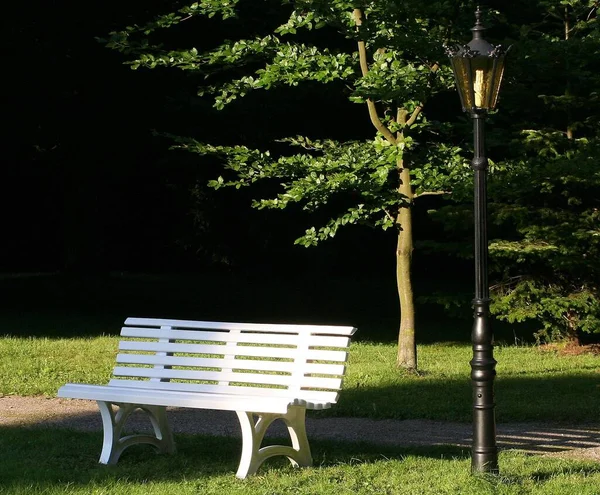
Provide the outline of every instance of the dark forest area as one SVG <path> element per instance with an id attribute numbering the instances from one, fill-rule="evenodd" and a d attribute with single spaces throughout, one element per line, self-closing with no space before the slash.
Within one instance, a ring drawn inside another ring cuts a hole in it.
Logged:
<path id="1" fill-rule="evenodd" d="M 370 242 L 382 242 L 368 230 L 359 234 L 351 251 L 326 246 L 308 252 L 291 244 L 304 228 L 301 213 L 282 215 L 252 211 L 248 194 L 199 188 L 218 173 L 218 166 L 169 150 L 169 141 L 153 136 L 152 131 L 186 132 L 265 144 L 276 131 L 269 123 L 276 119 L 283 126 L 313 129 L 321 123 L 302 110 L 303 101 L 294 101 L 283 93 L 267 115 L 265 102 L 252 102 L 248 108 L 223 114 L 212 109 L 209 102 L 193 101 L 194 82 L 179 73 L 133 73 L 118 54 L 112 53 L 95 39 L 134 20 L 135 16 L 162 12 L 168 2 L 155 2 L 153 6 L 104 2 L 81 12 L 67 4 L 48 2 L 30 11 L 15 12 L 10 37 L 11 51 L 28 54 L 15 59 L 9 82 L 7 150 L 4 211 L 7 234 L 3 247 L 2 269 L 8 272 L 34 272 L 63 271 L 79 273 L 118 271 L 149 272 L 202 272 L 214 270 L 275 271 L 282 262 L 286 269 L 301 273 L 315 263 L 317 270 L 332 269 L 344 252 L 365 261 L 373 271 L 382 261 L 380 256 L 367 256 Z M 360 120 L 363 109 L 323 94 L 323 101 L 340 108 L 340 121 Z M 365 124 L 364 135 L 371 131 Z"/>
<path id="2" fill-rule="evenodd" d="M 135 21 L 137 17 L 150 17 L 172 7 L 173 2 L 109 2 L 88 3 L 82 11 L 71 3 L 42 2 L 34 7 L 21 5 L 11 12 L 7 38 L 10 53 L 18 53 L 8 73 L 6 152 L 4 166 L 2 269 L 6 308 L 20 308 L 13 320 L 43 334 L 46 322 L 30 322 L 27 315 L 47 307 L 75 312 L 102 312 L 101 305 L 117 306 L 119 315 L 154 308 L 155 301 L 171 314 L 220 317 L 239 317 L 288 318 L 292 312 L 307 320 L 311 309 L 319 309 L 321 321 L 342 316 L 338 309 L 333 316 L 327 307 L 343 304 L 345 283 L 362 292 L 363 283 L 380 293 L 370 296 L 390 319 L 396 314 L 393 278 L 386 277 L 386 269 L 393 264 L 393 243 L 386 252 L 386 235 L 366 228 L 342 236 L 314 250 L 292 245 L 308 221 L 301 212 L 261 212 L 251 209 L 248 191 L 214 191 L 204 185 L 219 172 L 217 166 L 168 149 L 169 141 L 153 136 L 153 130 L 205 133 L 211 136 L 226 134 L 240 141 L 266 142 L 274 131 L 270 124 L 275 118 L 291 126 L 315 127 L 320 122 L 302 113 L 302 103 L 280 94 L 277 116 L 260 101 L 240 112 L 216 112 L 209 103 L 191 102 L 195 84 L 182 74 L 132 72 L 118 55 L 108 50 L 95 39 Z M 362 109 L 323 94 L 323 100 L 340 108 L 342 122 Z M 218 300 L 208 304 L 193 299 L 199 295 Z M 113 290 L 130 301 L 114 302 Z M 25 275 L 50 274 L 35 281 Z M 219 37 L 219 32 L 203 33 L 202 37 Z M 216 295 L 204 286 L 206 282 L 216 288 Z M 265 303 L 270 297 L 279 310 Z M 341 281 L 326 281 L 337 276 Z"/>

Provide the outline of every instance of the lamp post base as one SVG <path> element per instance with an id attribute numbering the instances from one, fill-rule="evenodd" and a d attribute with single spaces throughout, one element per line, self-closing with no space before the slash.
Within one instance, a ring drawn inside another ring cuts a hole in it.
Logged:
<path id="1" fill-rule="evenodd" d="M 489 299 L 474 299 L 474 323 L 472 335 L 473 347 L 473 357 L 470 363 L 471 367 L 472 390 L 473 394 L 473 432 L 472 455 L 472 472 L 498 473 L 498 451 L 496 443 L 495 407 L 493 383 L 496 374 L 495 370 L 496 362 L 493 356 L 493 335 L 489 319 Z"/>
<path id="2" fill-rule="evenodd" d="M 472 459 L 471 470 L 474 474 L 478 473 L 499 474 L 498 458 L 497 449 L 493 452 L 486 453 L 480 452 L 472 452 Z"/>

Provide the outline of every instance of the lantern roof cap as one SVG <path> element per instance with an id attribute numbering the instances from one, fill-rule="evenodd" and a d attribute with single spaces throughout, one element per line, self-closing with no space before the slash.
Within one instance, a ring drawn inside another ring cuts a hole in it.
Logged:
<path id="1" fill-rule="evenodd" d="M 473 34 L 473 38 L 467 45 L 470 51 L 476 52 L 476 56 L 490 56 L 494 49 L 494 46 L 492 45 L 483 38 L 483 34 L 486 29 L 482 22 L 483 11 L 478 4 L 475 14 L 476 20 L 475 26 L 471 30 Z"/>
<path id="2" fill-rule="evenodd" d="M 446 51 L 450 57 L 461 57 L 465 58 L 484 57 L 498 58 L 506 54 L 508 50 L 499 45 L 494 45 L 490 43 L 483 38 L 483 34 L 486 29 L 482 22 L 483 11 L 479 4 L 475 13 L 476 21 L 475 25 L 471 30 L 473 34 L 473 38 L 468 44 L 464 45 L 457 44 L 457 45 L 446 47 Z"/>

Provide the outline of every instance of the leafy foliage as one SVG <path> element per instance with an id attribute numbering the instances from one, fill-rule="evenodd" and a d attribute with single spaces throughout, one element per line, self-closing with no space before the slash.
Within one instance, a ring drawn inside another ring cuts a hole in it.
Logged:
<path id="1" fill-rule="evenodd" d="M 196 16 L 217 16 L 224 21 L 238 15 L 238 8 L 245 2 L 223 2 L 214 0 L 196 3 L 142 25 L 132 26 L 110 35 L 107 46 L 129 55 L 132 69 L 166 67 L 178 68 L 205 77 L 205 82 L 199 89 L 199 95 L 213 98 L 215 108 L 221 109 L 254 91 L 311 83 L 326 84 L 340 82 L 345 85 L 348 98 L 357 103 L 376 102 L 382 115 L 380 132 L 373 140 L 341 142 L 317 136 L 280 137 L 279 143 L 287 144 L 291 154 L 250 149 L 242 146 L 216 146 L 193 139 L 171 136 L 176 142 L 174 148 L 220 157 L 229 173 L 210 182 L 211 187 L 243 187 L 259 181 L 277 179 L 282 191 L 274 197 L 255 200 L 254 207 L 281 209 L 298 202 L 305 210 L 313 211 L 337 198 L 344 208 L 322 227 L 312 226 L 296 242 L 307 247 L 334 236 L 341 226 L 362 223 L 387 229 L 395 225 L 399 208 L 410 206 L 412 199 L 399 192 L 398 167 L 410 167 L 413 173 L 415 192 L 449 190 L 454 175 L 466 169 L 458 147 L 447 146 L 440 137 L 440 125 L 428 121 L 422 110 L 424 103 L 434 95 L 451 87 L 454 81 L 448 67 L 437 65 L 443 55 L 441 46 L 450 33 L 449 20 L 459 18 L 459 6 L 440 1 L 425 5 L 421 2 L 373 2 L 327 1 L 259 2 L 290 14 L 284 22 L 246 38 L 226 41 L 211 49 L 202 51 L 196 48 L 169 50 L 149 39 L 159 29 L 172 27 Z M 307 33 L 325 28 L 329 29 L 330 46 L 308 41 Z M 372 59 L 366 69 L 362 66 L 357 47 L 361 40 Z M 405 121 L 397 121 L 398 108 Z"/>

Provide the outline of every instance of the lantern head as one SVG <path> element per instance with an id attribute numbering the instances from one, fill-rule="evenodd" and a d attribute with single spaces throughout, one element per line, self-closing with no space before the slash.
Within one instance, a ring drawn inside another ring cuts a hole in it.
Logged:
<path id="1" fill-rule="evenodd" d="M 457 45 L 446 49 L 450 59 L 461 101 L 463 111 L 473 113 L 482 113 L 495 108 L 497 101 L 504 70 L 505 57 L 508 50 L 501 47 L 492 45 L 482 38 L 482 34 L 485 29 L 481 22 L 482 10 L 477 6 L 476 17 L 476 25 L 472 28 L 473 38 L 466 46 Z"/>

